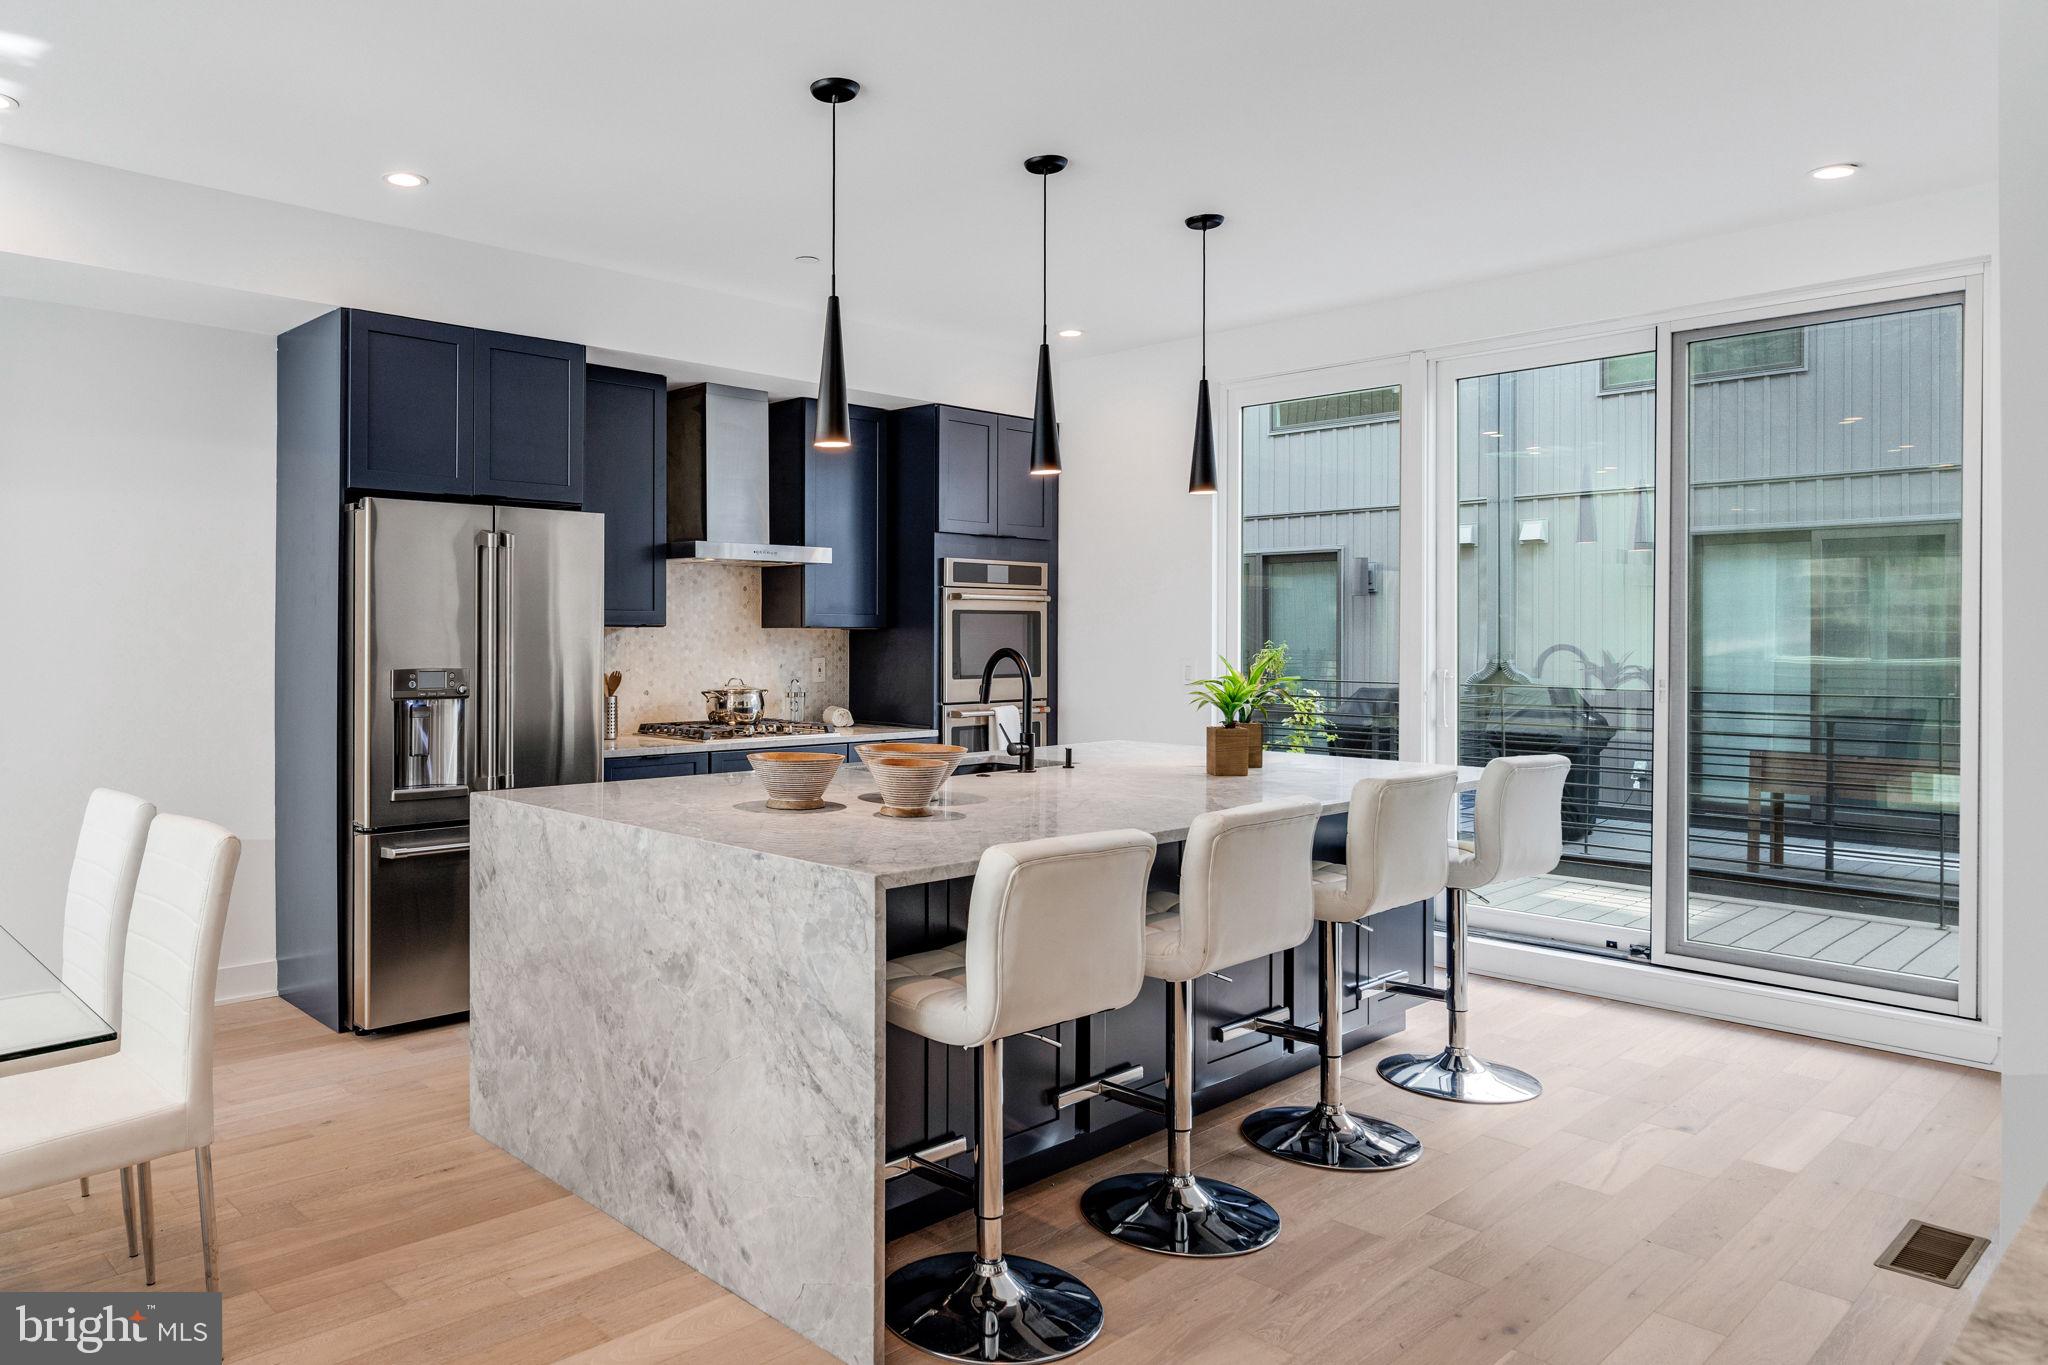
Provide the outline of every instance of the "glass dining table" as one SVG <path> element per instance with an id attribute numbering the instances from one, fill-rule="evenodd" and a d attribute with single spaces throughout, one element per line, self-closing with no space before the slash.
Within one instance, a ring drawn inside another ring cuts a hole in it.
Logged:
<path id="1" fill-rule="evenodd" d="M 118 1032 L 60 979 L 60 975 L 5 929 L 0 927 L 0 1072 L 10 1069 L 9 1064 L 36 1057 L 47 1065 L 64 1059 L 56 1055 L 113 1041 Z"/>

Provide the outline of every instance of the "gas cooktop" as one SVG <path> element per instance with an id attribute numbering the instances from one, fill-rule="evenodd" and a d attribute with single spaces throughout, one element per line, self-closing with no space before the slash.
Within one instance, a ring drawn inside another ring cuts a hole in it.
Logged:
<path id="1" fill-rule="evenodd" d="M 823 734 L 830 732 L 823 723 L 771 718 L 762 718 L 748 723 L 717 723 L 706 721 L 646 722 L 638 727 L 641 734 L 688 741 L 704 741 L 744 738 Z"/>

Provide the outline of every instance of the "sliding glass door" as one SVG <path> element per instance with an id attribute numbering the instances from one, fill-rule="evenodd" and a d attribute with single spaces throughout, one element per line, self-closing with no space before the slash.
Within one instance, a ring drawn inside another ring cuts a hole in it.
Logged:
<path id="1" fill-rule="evenodd" d="M 1222 605 L 1240 665 L 1269 644 L 1285 651 L 1285 672 L 1298 679 L 1294 701 L 1264 714 L 1268 748 L 1394 758 L 1402 753 L 1403 705 L 1404 538 L 1419 529 L 1403 519 L 1403 465 L 1413 456 L 1404 409 L 1404 366 L 1360 366 L 1231 390 L 1236 478 L 1227 482 L 1228 532 L 1237 569 L 1235 598 Z"/>
<path id="2" fill-rule="evenodd" d="M 1490 888 L 1472 908 L 1473 924 L 1484 931 L 1617 953 L 1648 952 L 1651 924 L 1655 553 L 1658 373 L 1653 333 L 1632 333 L 1592 345 L 1444 363 L 1437 372 L 1446 491 L 1440 599 L 1443 605 L 1436 684 L 1437 757 L 1477 766 L 1507 754 L 1564 753 L 1573 763 L 1564 799 L 1564 861 L 1554 872 Z"/>
<path id="3" fill-rule="evenodd" d="M 1674 752 L 1685 778 L 1668 792 L 1665 827 L 1674 852 L 1657 955 L 1672 964 L 1935 1008 L 1964 1009 L 1974 989 L 1974 921 L 1966 879 L 1974 764 L 1974 424 L 1963 296 L 1945 295 L 1679 333 L 1672 338 L 1672 481 L 1687 493 L 1676 508 L 1671 574 Z"/>

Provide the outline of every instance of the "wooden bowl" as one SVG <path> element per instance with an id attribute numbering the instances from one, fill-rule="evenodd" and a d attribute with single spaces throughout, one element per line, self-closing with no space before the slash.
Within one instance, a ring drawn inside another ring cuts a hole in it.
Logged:
<path id="1" fill-rule="evenodd" d="M 929 802 L 951 774 L 957 763 L 957 758 L 905 755 L 877 754 L 867 759 L 868 769 L 883 799 L 880 815 L 912 818 L 930 815 Z"/>
<path id="2" fill-rule="evenodd" d="M 823 794 L 844 759 L 839 754 L 767 750 L 747 754 L 748 762 L 768 792 L 768 808 L 784 810 L 811 810 L 825 807 Z"/>

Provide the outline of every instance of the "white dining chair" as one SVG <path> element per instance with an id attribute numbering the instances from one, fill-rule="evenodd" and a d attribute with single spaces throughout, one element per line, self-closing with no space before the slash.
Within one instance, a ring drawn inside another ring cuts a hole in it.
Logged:
<path id="1" fill-rule="evenodd" d="M 118 1052 L 74 1063 L 0 1078 L 0 1198 L 102 1171 L 121 1170 L 125 1189 L 132 1173 L 146 1283 L 155 1284 L 154 1225 L 150 1161 L 190 1149 L 195 1155 L 206 1288 L 219 1289 L 217 1237 L 212 1180 L 214 997 L 224 921 L 240 850 L 239 839 L 221 827 L 189 817 L 159 814 L 151 823 L 136 882 L 122 980 L 122 1021 Z"/>
<path id="2" fill-rule="evenodd" d="M 61 963 L 57 972 L 63 986 L 118 1031 L 127 933 L 137 879 L 155 806 L 137 796 L 101 787 L 89 796 L 70 868 L 64 911 Z M 0 1064 L 0 1077 L 113 1053 L 117 1041 L 41 1054 Z M 0 1037 L 7 1037 L 7 1021 L 12 1011 L 37 1009 L 42 1003 L 38 996 L 0 997 Z"/>
<path id="3" fill-rule="evenodd" d="M 99 788 L 89 795 L 67 883 L 59 977 L 64 987 L 118 1032 L 127 933 L 135 886 L 149 826 L 157 811 L 152 803 L 118 790 Z M 0 1063 L 0 1077 L 110 1054 L 118 1048 L 118 1039 Z M 26 995 L 0 998 L 0 1037 L 7 1036 L 13 1015 L 49 1007 L 49 997 Z M 132 1183 L 123 1179 L 124 1219 L 130 1231 L 131 1256 L 137 1254 Z M 90 1175 L 79 1177 L 81 1196 L 90 1196 Z"/>

